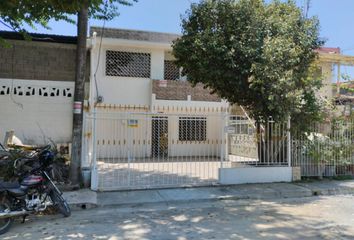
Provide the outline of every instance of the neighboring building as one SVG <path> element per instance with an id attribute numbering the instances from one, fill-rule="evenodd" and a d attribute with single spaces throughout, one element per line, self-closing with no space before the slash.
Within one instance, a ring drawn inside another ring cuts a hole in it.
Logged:
<path id="1" fill-rule="evenodd" d="M 71 142 L 72 122 L 72 106 L 74 90 L 75 70 L 75 61 L 76 37 L 52 35 L 40 34 L 31 34 L 33 41 L 25 41 L 20 33 L 1 31 L 0 36 L 6 41 L 8 46 L 0 46 L 0 137 L 0 141 L 3 142 L 6 131 L 15 130 L 15 134 L 25 143 L 30 144 L 43 144 L 47 142 L 49 138 L 58 143 L 64 143 Z"/>
<path id="2" fill-rule="evenodd" d="M 323 47 L 318 50 L 319 56 L 319 64 L 321 67 L 321 72 L 323 76 L 323 94 L 326 98 L 331 99 L 335 99 L 341 94 L 345 92 L 341 92 L 340 87 L 342 85 L 346 85 L 348 81 L 352 81 L 352 79 L 343 79 L 343 75 L 342 68 L 348 66 L 354 66 L 354 57 L 346 55 L 341 54 L 340 48 L 333 48 Z"/>
<path id="3" fill-rule="evenodd" d="M 322 80 L 323 86 L 318 94 L 318 95 L 327 100 L 330 101 L 333 99 L 333 92 L 332 87 L 334 74 L 333 72 L 334 68 L 334 64 L 337 64 L 337 62 L 332 61 L 331 55 L 340 55 L 340 49 L 338 48 L 333 48 L 323 47 L 317 50 L 319 54 L 319 64 L 318 64 L 320 68 L 318 73 L 316 73 L 316 78 L 317 76 L 321 78 L 322 78 Z"/>
<path id="4" fill-rule="evenodd" d="M 348 90 L 353 87 L 353 79 L 345 79 L 351 76 L 343 76 L 343 66 L 345 71 L 347 67 L 354 67 L 354 57 L 341 54 L 340 48 L 331 48 L 325 47 L 318 50 L 319 56 L 319 64 L 321 67 L 321 72 L 323 76 L 323 85 L 324 85 L 319 94 L 323 97 L 332 102 L 336 105 L 338 110 L 336 114 L 339 115 L 347 115 L 351 113 L 351 109 L 354 102 L 353 100 L 352 91 Z"/>

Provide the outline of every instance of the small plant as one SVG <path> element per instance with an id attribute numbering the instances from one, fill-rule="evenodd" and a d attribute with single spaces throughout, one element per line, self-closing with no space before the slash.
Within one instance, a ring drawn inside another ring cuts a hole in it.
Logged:
<path id="1" fill-rule="evenodd" d="M 16 159 L 25 158 L 30 158 L 32 151 L 27 150 L 20 146 L 13 146 L 8 149 L 0 149 L 0 179 L 7 181 L 15 180 L 17 176 L 15 172 L 14 163 Z M 53 180 L 59 183 L 64 184 L 68 183 L 69 173 L 69 161 L 65 154 L 58 153 L 57 149 L 53 149 L 53 152 L 56 153 L 54 159 L 50 173 L 51 173 Z M 28 165 L 24 164 L 20 169 L 24 168 L 29 167 Z"/>
<path id="2" fill-rule="evenodd" d="M 336 175 L 336 169 L 338 166 L 343 167 L 350 167 L 354 162 L 354 144 L 352 140 L 352 125 L 340 119 L 336 119 L 332 121 L 331 125 L 327 125 L 328 130 L 323 132 L 327 132 L 327 134 L 315 132 L 310 133 L 306 134 L 306 139 L 303 145 L 303 160 L 311 162 L 319 167 L 319 175 L 334 176 Z"/>

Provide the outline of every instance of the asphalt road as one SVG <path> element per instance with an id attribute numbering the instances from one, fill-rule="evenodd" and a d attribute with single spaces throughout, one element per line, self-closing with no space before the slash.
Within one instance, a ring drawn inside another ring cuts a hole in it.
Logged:
<path id="1" fill-rule="evenodd" d="M 354 239 L 354 196 L 346 195 L 344 196 L 313 197 L 298 199 L 288 199 L 276 201 L 258 201 L 252 200 L 207 202 L 201 203 L 197 202 L 173 205 L 161 205 L 139 206 L 127 208 L 104 208 L 79 211 L 75 211 L 70 218 L 63 218 L 59 215 L 41 216 L 32 217 L 24 224 L 16 222 L 7 234 L 0 236 L 0 239 L 100 239 L 118 240 L 123 239 L 159 239 L 164 240 L 173 239 L 177 240 L 192 239 Z"/>

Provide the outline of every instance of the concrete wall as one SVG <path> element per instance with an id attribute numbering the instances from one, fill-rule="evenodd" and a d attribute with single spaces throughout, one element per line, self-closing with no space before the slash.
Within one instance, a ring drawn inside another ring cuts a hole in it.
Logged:
<path id="1" fill-rule="evenodd" d="M 95 69 L 98 65 L 96 76 L 96 80 L 92 79 L 91 83 L 92 89 L 91 93 L 94 100 L 97 94 L 96 91 L 95 80 L 97 83 L 98 95 L 103 96 L 103 102 L 107 104 L 120 104 L 143 105 L 150 105 L 151 99 L 151 79 L 149 78 L 122 77 L 116 76 L 106 76 L 105 71 L 106 50 L 138 52 L 149 53 L 151 54 L 151 78 L 162 79 L 163 77 L 163 57 L 164 51 L 162 50 L 134 47 L 128 47 L 106 46 L 102 47 L 101 54 L 99 54 L 97 47 L 91 52 L 92 65 Z M 97 63 L 98 56 L 100 55 L 100 60 Z"/>
<path id="2" fill-rule="evenodd" d="M 25 143 L 30 144 L 43 144 L 47 143 L 49 138 L 58 143 L 62 143 L 71 142 L 72 122 L 72 107 L 74 88 L 74 83 L 67 81 L 45 81 L 41 80 L 17 79 L 0 79 L 0 141 L 3 142 L 6 130 L 14 130 L 16 135 Z"/>
<path id="3" fill-rule="evenodd" d="M 151 108 L 152 112 L 180 114 L 208 114 L 215 115 L 227 112 L 229 109 L 229 104 L 227 101 L 223 100 L 219 102 L 217 101 L 192 101 L 190 94 L 187 96 L 187 100 L 182 101 L 182 100 L 178 101 L 174 100 L 166 100 L 156 99 L 156 95 L 154 94 L 152 95 Z"/>
<path id="4" fill-rule="evenodd" d="M 8 48 L 1 46 L 0 49 L 0 141 L 3 142 L 5 132 L 9 130 L 14 130 L 16 135 L 25 143 L 30 144 L 43 144 L 49 141 L 45 138 L 50 138 L 58 143 L 62 143 L 71 142 L 72 128 L 72 113 L 75 73 L 76 43 L 64 43 L 37 41 L 11 40 L 5 40 L 12 46 Z M 87 75 L 86 80 L 88 76 L 90 64 L 88 64 Z M 88 90 L 88 84 L 84 87 Z"/>
<path id="5" fill-rule="evenodd" d="M 156 95 L 156 99 L 167 100 L 180 100 L 187 101 L 190 94 L 192 101 L 219 102 L 222 100 L 217 96 L 210 94 L 210 91 L 206 89 L 200 84 L 193 88 L 190 83 L 183 81 L 168 81 L 166 88 L 160 85 L 160 80 L 164 80 L 164 60 L 170 54 L 166 54 L 172 49 L 169 44 L 148 43 L 148 42 L 118 39 L 103 39 L 101 50 L 99 47 L 99 37 L 94 43 L 91 53 L 91 76 L 97 76 L 91 79 L 91 95 L 93 99 L 97 98 L 96 87 L 97 85 L 98 95 L 102 96 L 104 104 L 116 104 L 147 105 L 151 106 L 151 99 L 152 93 Z M 106 50 L 149 53 L 151 57 L 151 73 L 150 78 L 120 77 L 118 76 L 106 76 L 105 72 Z"/>
<path id="6" fill-rule="evenodd" d="M 140 113 L 128 114 L 116 112 L 114 115 L 112 112 L 106 113 L 100 111 L 97 115 L 96 126 L 97 160 L 108 159 L 112 159 L 112 163 L 120 160 L 118 159 L 127 159 L 129 155 L 130 159 L 151 158 L 152 142 L 152 138 L 153 134 L 160 134 L 152 132 L 152 120 L 155 117 L 165 117 L 168 121 L 168 148 L 167 153 L 168 157 L 183 157 L 186 161 L 187 157 L 191 157 L 195 156 L 200 157 L 204 156 L 217 158 L 220 157 L 223 120 L 222 115 L 189 115 L 190 117 L 195 116 L 206 117 L 206 141 L 179 141 L 179 117 L 187 115 L 167 114 L 138 114 Z M 137 120 L 137 126 L 129 126 L 128 120 Z M 110 160 L 106 160 L 108 163 Z"/>
<path id="7" fill-rule="evenodd" d="M 222 184 L 235 184 L 256 183 L 280 182 L 292 182 L 292 167 L 241 167 L 239 168 L 223 168 L 219 169 L 219 182 Z"/>
<path id="8" fill-rule="evenodd" d="M 206 131 L 206 141 L 179 141 L 179 116 L 169 116 L 169 156 L 174 157 L 186 157 L 187 160 L 189 156 L 190 157 L 210 157 L 216 159 L 220 158 L 221 150 L 221 145 L 223 124 L 222 115 L 196 115 L 206 117 L 206 124 L 207 122 Z M 190 115 L 187 117 L 193 117 L 194 115 Z"/>
<path id="9" fill-rule="evenodd" d="M 332 63 L 321 63 L 320 65 L 322 69 L 322 73 L 323 81 L 322 80 L 323 85 L 318 94 L 319 94 L 329 100 L 333 98 L 333 91 L 332 84 L 334 75 L 333 72 L 333 68 Z"/>
<path id="10" fill-rule="evenodd" d="M 105 159 L 112 159 L 112 163 L 118 161 L 123 158 L 123 162 L 127 162 L 128 157 L 132 159 L 150 157 L 151 153 L 151 120 L 147 119 L 142 116 L 131 116 L 124 114 L 119 114 L 113 117 L 111 114 L 103 115 L 98 114 L 96 122 L 97 160 L 99 161 Z M 135 127 L 129 126 L 129 120 L 138 120 L 138 125 Z"/>
<path id="11" fill-rule="evenodd" d="M 151 32 L 135 30 L 121 29 L 109 28 L 105 28 L 103 33 L 103 37 L 106 38 L 119 39 L 123 39 L 135 41 L 161 42 L 162 43 L 173 43 L 171 42 L 176 39 L 181 35 L 174 34 L 155 32 Z M 92 36 L 94 32 L 96 32 L 98 37 L 102 35 L 102 28 L 100 27 L 91 27 L 90 30 L 90 35 Z"/>

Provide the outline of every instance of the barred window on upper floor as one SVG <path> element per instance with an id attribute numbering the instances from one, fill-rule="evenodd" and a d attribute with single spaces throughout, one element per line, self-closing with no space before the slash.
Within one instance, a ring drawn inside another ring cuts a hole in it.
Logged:
<path id="1" fill-rule="evenodd" d="M 164 79 L 167 80 L 180 80 L 180 68 L 178 68 L 175 64 L 173 60 L 165 60 L 164 63 Z"/>
<path id="2" fill-rule="evenodd" d="M 106 51 L 106 76 L 116 76 L 129 77 L 146 78 L 150 78 L 151 72 L 151 57 L 150 53 L 125 52 L 123 51 Z"/>

